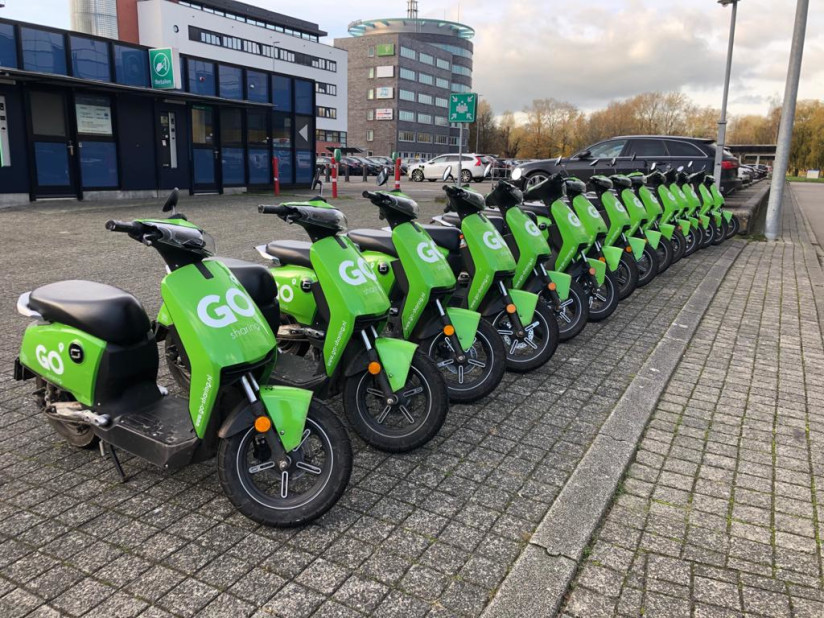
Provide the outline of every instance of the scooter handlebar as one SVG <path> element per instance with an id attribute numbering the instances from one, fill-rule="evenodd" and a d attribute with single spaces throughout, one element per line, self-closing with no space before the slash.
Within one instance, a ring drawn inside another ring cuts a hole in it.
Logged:
<path id="1" fill-rule="evenodd" d="M 115 232 L 127 233 L 131 235 L 136 235 L 142 233 L 145 227 L 141 224 L 136 222 L 127 222 L 114 220 L 110 220 L 106 222 L 105 226 L 107 230 Z"/>
<path id="2" fill-rule="evenodd" d="M 297 208 L 284 205 L 268 205 L 262 204 L 257 207 L 260 214 L 275 214 L 281 216 L 286 216 L 297 212 Z"/>

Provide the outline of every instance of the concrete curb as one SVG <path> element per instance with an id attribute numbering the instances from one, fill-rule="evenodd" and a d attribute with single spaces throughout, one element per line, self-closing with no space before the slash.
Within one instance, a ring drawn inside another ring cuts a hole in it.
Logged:
<path id="1" fill-rule="evenodd" d="M 710 269 L 620 399 L 532 537 L 529 544 L 511 569 L 483 616 L 489 618 L 532 616 L 548 616 L 556 613 L 576 572 L 584 550 L 610 505 L 616 489 L 632 459 L 655 406 L 727 272 L 746 244 L 740 241 L 733 241 Z"/>
<path id="2" fill-rule="evenodd" d="M 803 251 L 805 264 L 811 281 L 813 296 L 820 325 L 824 323 L 824 271 L 819 260 L 821 249 L 809 220 L 800 205 L 792 189 L 792 183 L 788 182 L 784 192 L 789 198 L 801 221 L 808 237 L 808 243 L 800 243 Z"/>
<path id="3" fill-rule="evenodd" d="M 770 184 L 765 179 L 763 186 L 741 205 L 731 206 L 727 208 L 738 217 L 741 224 L 741 233 L 750 234 L 759 233 L 763 231 L 767 205 L 770 188 Z"/>

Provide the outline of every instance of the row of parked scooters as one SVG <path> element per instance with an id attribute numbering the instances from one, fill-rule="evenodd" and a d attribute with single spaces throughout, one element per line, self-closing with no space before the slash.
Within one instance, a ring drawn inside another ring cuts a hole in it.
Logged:
<path id="1" fill-rule="evenodd" d="M 177 191 L 163 205 L 167 218 L 107 222 L 106 227 L 156 249 L 169 270 L 161 285 L 163 305 L 152 322 L 135 296 L 114 287 L 88 281 L 64 281 L 43 286 L 19 297 L 18 312 L 37 320 L 25 330 L 14 378 L 36 380 L 36 404 L 56 431 L 77 448 L 99 447 L 126 480 L 117 453 L 119 449 L 163 468 L 176 468 L 216 456 L 220 486 L 237 509 L 257 522 L 275 526 L 296 526 L 311 521 L 330 509 L 344 492 L 352 468 L 352 451 L 346 428 L 321 400 L 339 395 L 351 428 L 369 445 L 388 452 L 408 452 L 434 439 L 445 420 L 450 402 L 467 403 L 491 394 L 507 371 L 528 372 L 548 362 L 560 342 L 578 335 L 589 321 L 606 320 L 620 301 L 683 257 L 734 235 L 739 227 L 709 175 L 678 170 L 658 171 L 653 167 L 646 173 L 593 177 L 589 185 L 561 173 L 528 188 L 520 178 L 498 182 L 486 196 L 462 186 L 445 184 L 447 212 L 428 225 L 418 222 L 418 204 L 399 191 L 363 192 L 388 228 L 348 230 L 345 215 L 320 197 L 304 202 L 259 206 L 259 211 L 304 227 L 310 241 L 275 241 L 257 248 L 273 267 L 214 256 L 214 244 L 207 233 L 176 212 Z M 168 370 L 189 397 L 178 397 L 157 384 L 159 340 L 164 342 Z"/>

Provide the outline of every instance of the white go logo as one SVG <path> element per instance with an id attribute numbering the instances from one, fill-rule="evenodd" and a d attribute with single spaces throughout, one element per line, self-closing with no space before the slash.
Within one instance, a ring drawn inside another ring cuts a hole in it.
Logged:
<path id="1" fill-rule="evenodd" d="M 363 258 L 358 258 L 357 263 L 351 260 L 342 261 L 339 267 L 339 274 L 342 279 L 351 285 L 358 286 L 366 283 L 368 279 L 377 282 L 377 278 L 372 269 Z"/>
<path id="2" fill-rule="evenodd" d="M 36 357 L 39 363 L 43 368 L 52 372 L 58 375 L 62 375 L 64 372 L 64 364 L 58 352 L 53 350 L 49 351 L 43 344 L 36 346 L 35 353 Z M 62 352 L 63 345 L 59 344 Z"/>
<path id="3" fill-rule="evenodd" d="M 225 304 L 219 304 L 222 300 L 219 295 L 207 295 L 197 304 L 197 313 L 202 322 L 208 326 L 215 328 L 220 328 L 237 322 L 237 316 L 251 317 L 255 315 L 256 309 L 252 300 L 238 288 L 230 288 L 226 293 Z"/>
<path id="4" fill-rule="evenodd" d="M 430 240 L 419 243 L 416 250 L 418 255 L 424 262 L 432 263 L 438 262 L 440 258 L 439 252 L 433 241 Z"/>

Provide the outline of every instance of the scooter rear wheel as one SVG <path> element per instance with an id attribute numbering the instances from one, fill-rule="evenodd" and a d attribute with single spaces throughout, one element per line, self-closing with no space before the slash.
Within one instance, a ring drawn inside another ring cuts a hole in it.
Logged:
<path id="1" fill-rule="evenodd" d="M 264 437 L 253 426 L 223 440 L 219 443 L 217 460 L 219 481 L 227 497 L 240 512 L 254 521 L 268 526 L 291 527 L 305 524 L 321 516 L 337 502 L 347 486 L 351 472 L 353 459 L 350 441 L 344 427 L 328 407 L 318 401 L 312 400 L 301 444 L 288 454 L 290 466 L 283 471 L 275 464 Z M 249 406 L 246 401 L 240 406 Z"/>
<path id="2" fill-rule="evenodd" d="M 639 273 L 637 262 L 633 255 L 627 252 L 623 252 L 617 268 L 613 274 L 616 282 L 619 300 L 623 300 L 632 294 L 638 285 Z"/>
<path id="3" fill-rule="evenodd" d="M 639 272 L 638 287 L 645 286 L 654 279 L 657 274 L 663 270 L 660 264 L 660 253 L 659 251 L 661 247 L 669 247 L 664 253 L 669 256 L 670 262 L 672 257 L 672 250 L 667 239 L 662 237 L 659 243 L 659 250 L 653 250 L 649 243 L 645 243 L 642 255 L 637 264 Z"/>
<path id="4" fill-rule="evenodd" d="M 561 309 L 558 311 L 554 311 L 559 330 L 559 338 L 561 342 L 567 341 L 579 334 L 585 327 L 589 317 L 589 305 L 588 298 L 583 288 L 575 281 L 571 281 L 569 296 L 567 300 L 561 303 Z"/>
<path id="5" fill-rule="evenodd" d="M 502 311 L 493 318 L 492 323 L 503 341 L 506 354 L 506 364 L 508 370 L 520 373 L 530 371 L 545 364 L 554 354 L 559 342 L 559 328 L 553 312 L 547 305 L 539 301 L 536 307 L 531 324 L 523 324 L 527 332 L 527 338 L 520 340 L 513 336 L 513 329 L 508 312 Z"/>
<path id="6" fill-rule="evenodd" d="M 392 405 L 384 404 L 384 396 L 374 377 L 365 370 L 345 379 L 343 391 L 344 409 L 353 428 L 362 439 L 373 447 L 386 452 L 406 452 L 426 444 L 437 434 L 444 422 L 448 411 L 448 396 L 443 377 L 433 361 L 419 349 L 414 354 L 406 384 L 398 391 L 399 403 Z"/>
<path id="7" fill-rule="evenodd" d="M 421 347 L 435 363 L 444 379 L 450 401 L 464 403 L 475 401 L 491 393 L 498 386 L 506 370 L 505 349 L 502 341 L 494 327 L 486 320 L 480 319 L 475 339 L 471 347 L 464 351 L 468 359 L 466 366 L 460 366 L 455 362 L 453 351 L 449 344 L 449 339 L 441 332 L 421 343 Z"/>

